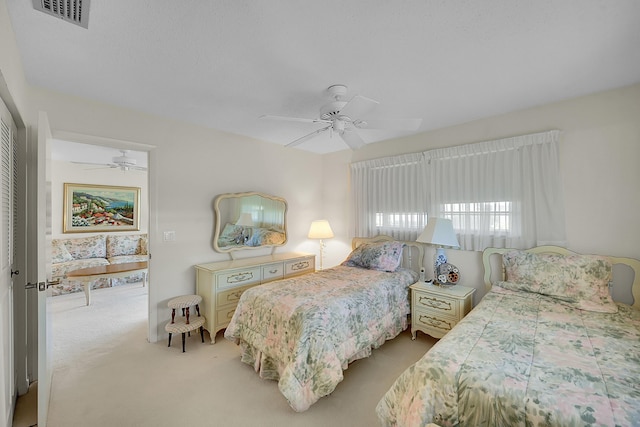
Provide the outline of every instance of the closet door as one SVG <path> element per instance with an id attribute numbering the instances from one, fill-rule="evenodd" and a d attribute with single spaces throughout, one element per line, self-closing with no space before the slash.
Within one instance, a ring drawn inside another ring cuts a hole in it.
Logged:
<path id="1" fill-rule="evenodd" d="M 16 144 L 17 132 L 15 124 L 6 106 L 0 98 L 0 223 L 0 345 L 0 415 L 2 419 L 0 425 L 11 425 L 16 391 L 14 372 L 14 345 L 13 332 L 14 328 L 13 307 L 13 292 L 12 275 L 15 252 L 15 225 L 17 204 L 15 195 L 17 185 L 16 168 Z"/>

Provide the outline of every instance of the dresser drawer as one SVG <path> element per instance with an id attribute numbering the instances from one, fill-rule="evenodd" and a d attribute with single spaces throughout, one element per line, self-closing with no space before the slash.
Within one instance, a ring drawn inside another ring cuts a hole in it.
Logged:
<path id="1" fill-rule="evenodd" d="M 254 283 L 259 283 L 261 279 L 261 268 L 259 267 L 249 267 L 245 269 L 234 270 L 229 272 L 223 272 L 216 274 L 217 289 L 219 290 L 232 288 Z"/>
<path id="2" fill-rule="evenodd" d="M 455 298 L 429 293 L 415 292 L 413 296 L 415 297 L 415 302 L 414 300 L 415 307 L 419 312 L 421 308 L 428 310 L 432 315 L 452 317 L 456 319 L 461 317 L 459 311 L 459 301 Z"/>
<path id="3" fill-rule="evenodd" d="M 312 258 L 307 258 L 305 259 L 286 261 L 284 264 L 285 271 L 284 272 L 285 276 L 293 276 L 301 274 L 304 274 L 315 271 L 315 264 Z"/>
<path id="4" fill-rule="evenodd" d="M 276 263 L 262 266 L 262 283 L 266 282 L 281 279 L 284 277 L 284 263 Z"/>
<path id="5" fill-rule="evenodd" d="M 417 323 L 413 327 L 420 327 L 425 329 L 429 329 L 441 334 L 445 334 L 453 328 L 458 322 L 455 318 L 440 315 L 432 310 L 427 311 L 418 309 L 411 318 Z"/>
<path id="6" fill-rule="evenodd" d="M 221 307 L 230 304 L 237 304 L 242 294 L 248 289 L 254 286 L 254 285 L 237 288 L 233 288 L 226 290 L 221 291 L 217 293 L 216 304 L 217 307 Z"/>
<path id="7" fill-rule="evenodd" d="M 221 328 L 227 326 L 232 318 L 236 308 L 238 304 L 218 309 L 216 312 L 216 324 Z"/>

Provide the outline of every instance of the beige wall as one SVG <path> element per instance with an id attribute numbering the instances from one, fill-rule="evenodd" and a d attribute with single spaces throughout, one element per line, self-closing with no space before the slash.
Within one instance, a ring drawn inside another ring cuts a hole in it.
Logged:
<path id="1" fill-rule="evenodd" d="M 554 129 L 562 130 L 560 150 L 565 201 L 568 248 L 578 252 L 640 258 L 640 222 L 638 218 L 640 208 L 640 84 L 632 86 L 502 115 L 392 141 L 369 145 L 358 151 L 335 153 L 324 157 L 324 177 L 331 177 L 331 181 L 326 181 L 326 193 L 336 200 L 344 200 L 347 187 L 341 189 L 334 184 L 340 181 L 348 182 L 348 163 L 358 161 L 442 147 L 458 145 Z M 449 250 L 449 258 L 463 273 L 462 284 L 478 288 L 476 303 L 483 294 L 481 253 Z M 334 210 L 333 215 L 341 218 L 350 216 L 348 204 Z M 338 252 L 339 247 L 331 255 L 337 259 L 347 254 Z M 433 258 L 433 252 L 430 248 L 426 256 L 427 262 Z"/>

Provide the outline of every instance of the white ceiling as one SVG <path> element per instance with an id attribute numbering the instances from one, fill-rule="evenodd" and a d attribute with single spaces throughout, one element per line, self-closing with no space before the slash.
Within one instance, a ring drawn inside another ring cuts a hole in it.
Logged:
<path id="1" fill-rule="evenodd" d="M 28 82 L 37 86 L 284 145 L 320 127 L 316 124 L 278 122 L 258 118 L 264 114 L 317 118 L 319 107 L 328 101 L 325 91 L 332 83 L 349 86 L 348 99 L 357 93 L 381 102 L 369 118 L 423 118 L 420 132 L 640 82 L 640 0 L 451 0 L 393 1 L 385 0 L 265 1 L 127 0 L 91 1 L 87 30 L 35 10 L 28 0 L 6 0 Z M 342 141 L 325 133 L 296 147 L 320 153 L 346 149 Z M 362 130 L 359 134 L 369 143 L 406 135 L 401 132 Z"/>

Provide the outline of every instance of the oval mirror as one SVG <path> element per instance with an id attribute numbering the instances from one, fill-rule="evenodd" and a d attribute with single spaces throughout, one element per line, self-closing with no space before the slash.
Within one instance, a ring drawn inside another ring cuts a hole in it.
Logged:
<path id="1" fill-rule="evenodd" d="M 245 193 L 236 193 L 222 194 L 216 197 L 214 204 L 215 216 L 214 249 L 219 252 L 228 252 L 245 249 L 252 249 L 284 245 L 287 241 L 286 228 L 286 218 L 287 204 L 285 199 L 278 197 L 256 192 L 247 192 Z"/>

